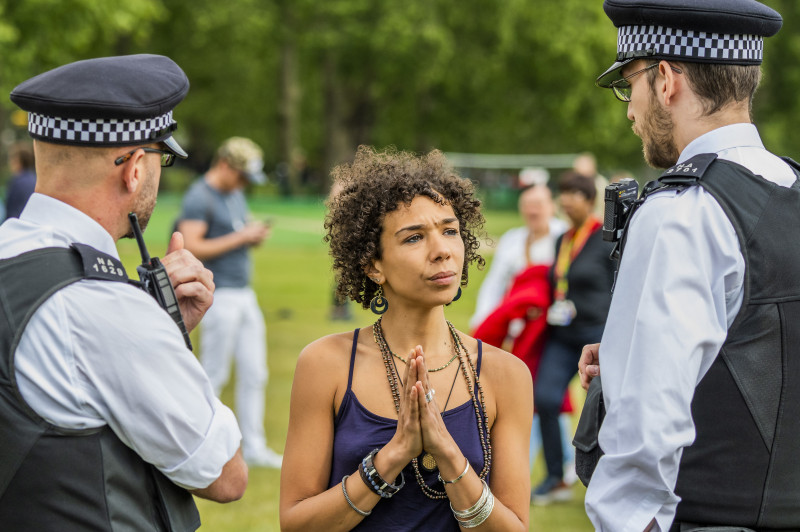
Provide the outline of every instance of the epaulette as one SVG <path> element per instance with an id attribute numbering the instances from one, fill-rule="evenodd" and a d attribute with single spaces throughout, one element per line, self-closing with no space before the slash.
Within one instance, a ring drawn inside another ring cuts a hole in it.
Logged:
<path id="1" fill-rule="evenodd" d="M 90 246 L 78 243 L 73 243 L 72 246 L 78 253 L 81 256 L 85 279 L 92 279 L 116 281 L 129 281 L 126 271 L 121 261 Z"/>
<path id="2" fill-rule="evenodd" d="M 695 156 L 685 161 L 667 169 L 658 180 L 665 185 L 669 185 L 673 184 L 680 185 L 682 184 L 691 185 L 697 182 L 704 174 L 708 168 L 717 158 L 717 153 L 703 153 Z"/>

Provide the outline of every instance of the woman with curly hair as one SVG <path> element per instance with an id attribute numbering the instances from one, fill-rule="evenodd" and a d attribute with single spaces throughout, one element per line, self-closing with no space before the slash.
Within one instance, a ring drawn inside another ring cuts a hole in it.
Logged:
<path id="1" fill-rule="evenodd" d="M 532 383 L 525 364 L 511 354 L 479 342 L 454 328 L 446 319 L 444 307 L 460 296 L 460 286 L 467 283 L 469 263 L 483 264 L 476 232 L 484 222 L 471 183 L 457 176 L 438 150 L 421 157 L 392 150 L 380 154 L 361 146 L 353 163 L 339 166 L 332 173 L 342 191 L 330 199 L 325 223 L 340 295 L 351 298 L 380 316 L 372 326 L 322 338 L 305 347 L 298 360 L 292 392 L 289 427 L 281 479 L 280 521 L 282 530 L 376 530 L 385 531 L 478 529 L 504 531 L 527 530 L 529 510 L 528 442 L 532 416 Z"/>

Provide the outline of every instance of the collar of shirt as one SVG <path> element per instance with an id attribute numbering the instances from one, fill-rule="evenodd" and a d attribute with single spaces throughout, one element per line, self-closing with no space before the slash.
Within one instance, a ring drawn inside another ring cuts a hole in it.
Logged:
<path id="1" fill-rule="evenodd" d="M 699 154 L 708 153 L 716 153 L 733 148 L 748 147 L 765 149 L 755 125 L 747 123 L 739 123 L 721 127 L 704 134 L 698 137 L 688 144 L 679 157 L 678 163 L 681 163 Z"/>
<path id="2" fill-rule="evenodd" d="M 22 222 L 48 227 L 52 232 L 52 236 L 55 241 L 63 243 L 65 247 L 77 242 L 89 245 L 100 251 L 119 259 L 119 256 L 113 238 L 103 227 L 90 217 L 81 211 L 65 203 L 46 195 L 34 193 L 29 200 L 20 218 Z"/>

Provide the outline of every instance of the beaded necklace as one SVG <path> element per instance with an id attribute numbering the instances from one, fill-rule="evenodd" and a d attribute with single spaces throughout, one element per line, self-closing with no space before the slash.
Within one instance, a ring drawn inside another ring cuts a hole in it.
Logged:
<path id="1" fill-rule="evenodd" d="M 453 325 L 447 320 L 447 324 L 453 339 L 454 349 L 474 407 L 481 446 L 483 452 L 484 466 L 479 475 L 480 479 L 485 479 L 491 468 L 492 450 L 490 441 L 488 437 L 488 421 L 486 410 L 484 393 L 475 367 L 465 347 Z M 373 337 L 381 352 L 396 411 L 399 415 L 400 397 L 398 383 L 402 385 L 394 365 L 391 352 L 383 334 L 380 317 L 373 326 Z M 416 457 L 411 460 L 417 482 L 424 494 L 430 499 L 447 499 L 447 492 L 436 490 L 427 485 L 419 469 L 419 459 Z M 467 370 L 467 365 L 471 369 L 475 384 L 474 389 Z"/>

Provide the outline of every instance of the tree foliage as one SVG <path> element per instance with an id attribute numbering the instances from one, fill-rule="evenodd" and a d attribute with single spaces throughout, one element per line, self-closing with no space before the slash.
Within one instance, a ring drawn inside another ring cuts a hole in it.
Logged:
<path id="1" fill-rule="evenodd" d="M 614 60 L 616 31 L 603 13 L 601 0 L 503 0 L 407 0 L 399 3 L 382 0 L 135 0 L 119 1 L 71 0 L 0 0 L 0 89 L 7 92 L 26 77 L 66 62 L 92 56 L 143 52 L 167 54 L 185 69 L 193 87 L 177 111 L 180 140 L 189 147 L 196 170 L 203 170 L 218 142 L 231 135 L 247 135 L 264 147 L 268 168 L 282 168 L 290 188 L 302 187 L 303 164 L 317 169 L 320 182 L 331 165 L 350 157 L 360 142 L 420 151 L 438 148 L 446 151 L 496 153 L 570 153 L 594 151 L 602 168 L 642 168 L 640 141 L 631 133 L 624 105 L 593 85 L 595 77 Z M 785 18 L 784 30 L 766 43 L 765 77 L 754 111 L 768 148 L 797 157 L 793 124 L 800 102 L 794 95 L 800 84 L 800 70 L 795 59 L 800 51 L 800 8 L 795 0 L 768 0 Z"/>
<path id="2" fill-rule="evenodd" d="M 99 2 L 95 0 L 0 0 L 0 74 L 0 91 L 7 94 L 20 82 L 43 71 L 68 62 L 95 56 L 129 52 L 134 49 L 146 48 L 152 24 L 165 17 L 167 13 L 159 0 L 132 0 Z"/>

